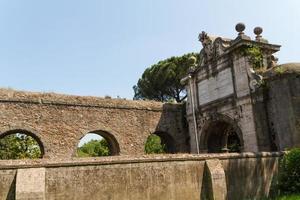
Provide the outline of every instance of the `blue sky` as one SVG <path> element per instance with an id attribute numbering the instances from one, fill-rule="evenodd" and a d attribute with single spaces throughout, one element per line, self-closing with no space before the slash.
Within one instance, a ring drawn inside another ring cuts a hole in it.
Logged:
<path id="1" fill-rule="evenodd" d="M 280 63 L 296 61 L 300 61 L 299 56 L 300 42 L 299 38 L 300 26 L 300 0 L 287 0 L 283 1 L 275 0 L 253 0 L 249 1 L 231 0 L 222 1 L 216 0 L 97 0 L 0 0 L 0 68 L 1 72 L 0 87 L 9 87 L 22 90 L 65 93 L 69 94 L 102 96 L 109 95 L 113 97 L 119 96 L 131 99 L 133 95 L 132 87 L 137 81 L 146 67 L 170 56 L 178 56 L 190 52 L 198 52 L 201 47 L 197 39 L 198 33 L 204 30 L 210 34 L 234 38 L 236 34 L 234 27 L 237 22 L 244 22 L 246 26 L 246 33 L 253 37 L 252 29 L 256 26 L 260 26 L 264 28 L 263 36 L 273 43 L 282 44 L 282 51 L 277 55 Z"/>

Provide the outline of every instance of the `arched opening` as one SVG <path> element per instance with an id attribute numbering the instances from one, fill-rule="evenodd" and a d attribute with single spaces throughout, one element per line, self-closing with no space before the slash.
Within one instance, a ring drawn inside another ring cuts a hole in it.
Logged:
<path id="1" fill-rule="evenodd" d="M 0 159 L 35 159 L 42 158 L 44 154 L 44 150 L 43 145 L 38 137 L 32 133 L 28 131 L 24 130 L 11 130 L 1 134 L 0 139 Z"/>
<path id="2" fill-rule="evenodd" d="M 206 141 L 207 149 L 208 153 L 212 153 L 231 152 L 241 152 L 242 150 L 242 141 L 240 137 L 239 130 L 235 129 L 237 128 L 225 121 L 213 121 L 215 122 L 211 122 L 209 127 L 206 131 L 205 136 L 206 134 Z"/>
<path id="3" fill-rule="evenodd" d="M 119 155 L 120 152 L 118 143 L 114 136 L 107 132 L 103 131 L 92 131 L 87 134 L 83 137 L 81 139 L 78 144 L 76 153 L 77 157 L 93 157 L 110 156 Z"/>
<path id="4" fill-rule="evenodd" d="M 173 138 L 167 133 L 163 132 L 156 132 L 148 136 L 147 140 L 145 144 L 145 153 L 148 154 L 170 153 L 175 153 L 175 147 Z"/>

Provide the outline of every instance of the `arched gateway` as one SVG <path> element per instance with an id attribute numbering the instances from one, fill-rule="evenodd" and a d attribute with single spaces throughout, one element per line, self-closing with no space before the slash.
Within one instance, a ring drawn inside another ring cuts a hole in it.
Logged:
<path id="1" fill-rule="evenodd" d="M 208 120 L 205 124 L 201 131 L 200 139 L 199 148 L 201 152 L 215 153 L 228 152 L 239 152 L 243 151 L 243 147 L 244 145 L 242 133 L 239 127 L 233 120 L 226 116 L 221 115 L 216 119 Z"/>
<path id="2" fill-rule="evenodd" d="M 242 149 L 236 151 L 256 152 L 261 151 L 268 151 L 272 150 L 272 138 L 275 133 L 270 128 L 268 121 L 270 113 L 266 105 L 268 102 L 265 97 L 269 96 L 263 86 L 268 77 L 261 73 L 274 67 L 276 63 L 273 54 L 279 50 L 281 46 L 268 43 L 258 34 L 254 42 L 242 32 L 245 28 L 244 24 L 239 23 L 236 27 L 239 35 L 234 39 L 230 39 L 219 37 L 210 37 L 207 33 L 203 32 L 199 34 L 199 40 L 203 47 L 200 52 L 198 59 L 191 59 L 191 67 L 187 75 L 181 81 L 186 87 L 188 99 L 187 104 L 187 119 L 190 127 L 191 149 L 192 153 L 197 153 L 199 149 L 203 151 L 214 152 L 230 151 L 227 146 L 239 145 Z M 260 63 L 255 63 L 250 55 L 254 46 L 260 51 L 261 60 Z M 211 115 L 220 114 L 230 117 L 234 122 L 211 119 Z M 243 138 L 240 130 L 243 130 Z"/>

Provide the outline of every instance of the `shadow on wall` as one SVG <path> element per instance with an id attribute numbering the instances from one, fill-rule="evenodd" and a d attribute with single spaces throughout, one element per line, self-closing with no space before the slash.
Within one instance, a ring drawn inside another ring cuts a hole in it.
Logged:
<path id="1" fill-rule="evenodd" d="M 154 132 L 154 133 L 149 136 L 148 136 L 147 140 L 145 144 L 145 153 L 148 154 L 152 154 L 175 153 L 175 142 L 173 138 L 167 133 L 163 132 Z"/>
<path id="2" fill-rule="evenodd" d="M 3 200 L 15 200 L 16 189 L 17 175 L 17 169 L 1 169 L 0 172 L 0 199 Z"/>
<path id="3" fill-rule="evenodd" d="M 6 200 L 15 200 L 16 188 L 16 174 L 15 174 L 12 182 L 10 186 L 9 190 L 7 194 Z"/>
<path id="4" fill-rule="evenodd" d="M 207 121 L 201 131 L 200 138 L 199 146 L 201 151 L 211 153 L 215 153 L 236 152 L 243 152 L 244 144 L 242 132 L 238 124 L 234 120 L 227 116 L 222 114 L 217 114 L 212 119 Z"/>
<path id="5" fill-rule="evenodd" d="M 188 127 L 186 119 L 186 115 L 185 104 L 177 104 L 165 103 L 163 106 L 163 111 L 155 132 L 152 133 L 160 137 L 162 144 L 165 144 L 166 146 L 167 153 L 189 153 L 190 149 Z"/>
<path id="6" fill-rule="evenodd" d="M 226 179 L 228 192 L 228 198 L 233 200 L 246 199 L 251 199 L 252 196 L 259 197 L 268 197 L 271 195 L 270 192 L 278 174 L 278 170 L 279 158 L 274 157 L 272 158 L 258 158 L 238 159 L 234 159 L 222 160 L 222 164 L 226 175 Z M 247 191 L 247 193 L 244 192 Z"/>

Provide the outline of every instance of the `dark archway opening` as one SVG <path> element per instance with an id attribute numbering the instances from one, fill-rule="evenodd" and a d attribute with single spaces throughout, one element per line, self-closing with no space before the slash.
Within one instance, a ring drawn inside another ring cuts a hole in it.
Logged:
<path id="1" fill-rule="evenodd" d="M 168 133 L 162 132 L 155 132 L 148 137 L 146 142 L 145 145 L 145 153 L 148 154 L 171 153 L 175 153 L 175 145 L 174 140 Z"/>
<path id="2" fill-rule="evenodd" d="M 232 125 L 224 121 L 215 121 L 217 122 L 212 122 L 210 126 L 207 131 L 207 147 L 208 153 L 213 153 L 232 152 L 241 152 L 242 150 L 242 145 L 241 140 L 237 131 Z"/>
<path id="3" fill-rule="evenodd" d="M 77 157 L 93 157 L 110 156 L 119 155 L 120 151 L 118 142 L 117 141 L 113 135 L 107 132 L 103 131 L 92 131 L 87 134 L 82 138 L 78 144 L 76 153 Z"/>
<path id="4" fill-rule="evenodd" d="M 11 130 L 4 133 L 0 136 L 0 159 L 35 159 L 42 158 L 44 154 L 44 149 L 43 145 L 38 137 L 32 133 L 28 131 L 24 130 Z"/>

